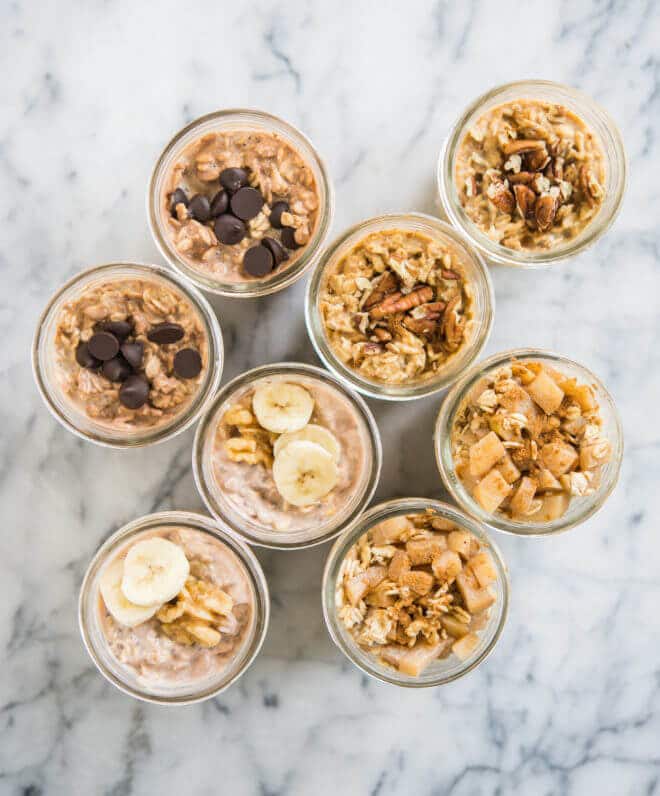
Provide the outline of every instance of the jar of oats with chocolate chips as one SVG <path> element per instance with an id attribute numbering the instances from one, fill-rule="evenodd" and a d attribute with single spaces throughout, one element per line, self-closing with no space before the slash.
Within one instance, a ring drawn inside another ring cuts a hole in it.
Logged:
<path id="1" fill-rule="evenodd" d="M 494 298 L 489 273 L 481 257 L 458 231 L 437 219 L 417 213 L 383 215 L 364 221 L 349 229 L 326 250 L 310 281 L 306 301 L 306 323 L 311 340 L 321 360 L 349 386 L 369 396 L 390 400 L 408 400 L 431 394 L 449 385 L 477 358 L 488 338 L 494 315 Z"/>
<path id="2" fill-rule="evenodd" d="M 439 159 L 437 173 L 439 197 L 446 216 L 493 262 L 522 267 L 539 267 L 569 258 L 593 244 L 611 225 L 621 205 L 626 181 L 626 160 L 620 133 L 610 116 L 588 96 L 572 88 L 548 81 L 522 81 L 495 88 L 472 103 L 451 130 Z"/>

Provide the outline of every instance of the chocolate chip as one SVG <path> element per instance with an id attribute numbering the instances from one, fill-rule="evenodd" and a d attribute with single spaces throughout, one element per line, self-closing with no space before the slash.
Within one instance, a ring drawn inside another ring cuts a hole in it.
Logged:
<path id="1" fill-rule="evenodd" d="M 287 260 L 289 256 L 288 253 L 280 243 L 276 239 L 266 236 L 261 240 L 262 245 L 269 249 L 274 258 L 275 266 L 279 266 L 283 262 Z"/>
<path id="2" fill-rule="evenodd" d="M 202 194 L 197 194 L 190 199 L 189 210 L 193 218 L 199 222 L 203 223 L 209 220 L 211 217 L 210 203 L 208 197 Z"/>
<path id="3" fill-rule="evenodd" d="M 137 341 L 132 342 L 127 342 L 123 343 L 120 349 L 121 353 L 130 366 L 135 370 L 138 370 L 142 365 L 144 350 L 144 343 Z"/>
<path id="4" fill-rule="evenodd" d="M 243 269 L 250 275 L 256 277 L 260 277 L 265 275 L 272 271 L 274 264 L 274 259 L 273 255 L 269 249 L 262 245 L 257 245 L 247 250 L 244 255 L 243 262 Z"/>
<path id="5" fill-rule="evenodd" d="M 122 382 L 128 378 L 132 372 L 131 366 L 129 364 L 122 356 L 117 356 L 103 363 L 102 372 L 103 376 L 113 382 Z"/>
<path id="6" fill-rule="evenodd" d="M 220 242 L 229 245 L 234 245 L 240 242 L 244 238 L 247 233 L 245 225 L 241 220 L 229 214 L 224 214 L 215 219 L 214 228 L 216 236 Z"/>
<path id="7" fill-rule="evenodd" d="M 270 225 L 277 229 L 281 229 L 282 227 L 281 217 L 284 212 L 289 212 L 289 204 L 285 201 L 277 201 L 272 206 L 270 216 Z"/>
<path id="8" fill-rule="evenodd" d="M 123 383 L 119 390 L 119 401 L 125 406 L 130 409 L 137 409 L 144 405 L 148 399 L 150 387 L 149 382 L 143 374 L 132 374 Z"/>
<path id="9" fill-rule="evenodd" d="M 112 334 L 120 341 L 125 340 L 131 333 L 133 328 L 131 323 L 127 321 L 105 321 L 100 324 L 99 331 L 106 331 Z"/>
<path id="10" fill-rule="evenodd" d="M 149 341 L 162 345 L 174 343 L 180 340 L 184 335 L 184 329 L 178 324 L 170 322 L 162 322 L 152 327 L 147 334 Z"/>
<path id="11" fill-rule="evenodd" d="M 105 361 L 112 359 L 119 352 L 119 343 L 116 337 L 108 331 L 101 331 L 95 333 L 88 342 L 88 349 L 92 356 L 98 360 Z"/>
<path id="12" fill-rule="evenodd" d="M 232 213 L 237 217 L 245 221 L 249 220 L 257 216 L 264 204 L 264 200 L 259 191 L 251 187 L 242 187 L 231 197 L 230 204 Z"/>
<path id="13" fill-rule="evenodd" d="M 170 196 L 170 210 L 172 215 L 176 217 L 176 206 L 182 202 L 187 208 L 189 204 L 188 196 L 185 193 L 181 188 L 177 188 Z"/>
<path id="14" fill-rule="evenodd" d="M 248 174 L 246 170 L 241 168 L 227 168 L 222 171 L 219 176 L 220 183 L 231 195 L 244 186 L 248 185 Z"/>
<path id="15" fill-rule="evenodd" d="M 211 216 L 215 218 L 227 212 L 229 205 L 229 196 L 225 190 L 222 189 L 216 193 L 211 202 L 210 207 Z"/>
<path id="16" fill-rule="evenodd" d="M 80 342 L 76 350 L 76 360 L 81 367 L 94 370 L 101 365 L 101 362 L 93 356 L 89 351 L 88 344 L 85 342 Z"/>
<path id="17" fill-rule="evenodd" d="M 282 243 L 289 249 L 296 249 L 301 245 L 297 243 L 295 239 L 295 229 L 291 227 L 282 227 L 281 237 Z"/>
<path id="18" fill-rule="evenodd" d="M 173 362 L 173 367 L 177 376 L 184 379 L 191 379 L 196 377 L 200 372 L 202 368 L 202 360 L 199 352 L 191 348 L 185 348 L 178 351 L 175 356 Z"/>

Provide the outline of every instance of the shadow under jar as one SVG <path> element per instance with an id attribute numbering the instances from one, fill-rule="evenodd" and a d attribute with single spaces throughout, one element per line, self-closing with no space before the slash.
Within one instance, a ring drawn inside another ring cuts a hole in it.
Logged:
<path id="1" fill-rule="evenodd" d="M 272 548 L 293 549 L 315 545 L 331 539 L 358 516 L 371 499 L 378 483 L 382 459 L 380 437 L 374 418 L 364 401 L 344 387 L 338 379 L 319 368 L 299 363 L 278 363 L 256 368 L 241 375 L 223 387 L 207 410 L 197 429 L 193 450 L 193 468 L 197 487 L 210 512 L 250 543 Z"/>
<path id="2" fill-rule="evenodd" d="M 476 359 L 488 339 L 494 316 L 494 296 L 489 274 L 481 257 L 455 229 L 437 219 L 416 212 L 378 216 L 355 225 L 330 245 L 321 257 L 308 286 L 305 309 L 307 330 L 316 352 L 326 366 L 352 388 L 370 397 L 388 400 L 409 400 L 432 394 L 447 387 Z"/>
<path id="3" fill-rule="evenodd" d="M 499 353 L 476 365 L 452 388 L 441 406 L 435 426 L 434 443 L 437 465 L 443 481 L 453 498 L 471 516 L 497 530 L 524 536 L 542 536 L 565 531 L 582 523 L 602 507 L 618 481 L 623 452 L 623 431 L 614 401 L 602 382 L 584 366 L 558 354 L 538 349 L 520 349 Z"/>
<path id="4" fill-rule="evenodd" d="M 611 225 L 620 209 L 626 182 L 626 158 L 619 131 L 610 116 L 589 97 L 576 89 L 548 81 L 521 81 L 494 88 L 472 103 L 451 129 L 438 160 L 437 179 L 440 202 L 449 219 L 493 263 L 529 268 L 542 267 L 575 256 L 597 240 Z"/>
<path id="5" fill-rule="evenodd" d="M 493 649 L 502 632 L 508 612 L 509 585 L 506 567 L 497 548 L 488 537 L 483 526 L 448 504 L 425 498 L 406 498 L 388 501 L 372 507 L 336 540 L 328 556 L 323 577 L 322 594 L 324 618 L 333 641 L 356 666 L 374 678 L 400 686 L 415 688 L 444 685 L 479 667 Z"/>
<path id="6" fill-rule="evenodd" d="M 64 427 L 88 441 L 111 447 L 139 447 L 168 439 L 190 426 L 219 386 L 223 364 L 223 339 L 218 319 L 201 292 L 161 266 L 132 263 L 111 263 L 91 268 L 72 278 L 51 298 L 38 323 L 33 343 L 32 360 L 36 383 L 49 410 Z"/>
<path id="7" fill-rule="evenodd" d="M 101 674 L 124 693 L 142 700 L 166 705 L 187 704 L 212 698 L 240 678 L 258 654 L 267 632 L 270 606 L 266 577 L 253 553 L 225 527 L 203 515 L 181 511 L 167 511 L 139 518 L 120 529 L 99 548 L 83 579 L 79 602 L 79 625 L 85 647 Z M 161 595 L 173 594 L 170 600 L 146 606 L 130 603 L 123 592 L 129 587 L 156 590 L 169 587 L 172 576 L 184 584 L 178 593 L 159 591 Z M 158 582 L 146 570 L 152 563 Z"/>
<path id="8" fill-rule="evenodd" d="M 176 270 L 205 290 L 226 296 L 249 297 L 265 295 L 281 290 L 298 280 L 316 259 L 328 233 L 334 210 L 332 185 L 325 164 L 308 139 L 292 125 L 272 115 L 255 110 L 229 109 L 205 115 L 185 126 L 168 143 L 156 163 L 148 189 L 148 217 L 153 237 L 161 253 Z"/>

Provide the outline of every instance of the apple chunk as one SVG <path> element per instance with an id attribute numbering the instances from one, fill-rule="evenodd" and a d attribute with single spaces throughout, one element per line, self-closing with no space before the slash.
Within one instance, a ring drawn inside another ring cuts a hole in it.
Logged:
<path id="1" fill-rule="evenodd" d="M 480 477 L 487 473 L 506 454 L 506 450 L 503 445 L 501 440 L 494 431 L 491 431 L 477 442 L 470 446 L 469 451 L 470 473 L 476 477 Z"/>

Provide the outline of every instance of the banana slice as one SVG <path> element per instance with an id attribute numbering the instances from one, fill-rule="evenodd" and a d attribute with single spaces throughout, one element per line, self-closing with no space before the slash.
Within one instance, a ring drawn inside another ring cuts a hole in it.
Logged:
<path id="1" fill-rule="evenodd" d="M 283 498 L 293 505 L 301 507 L 311 505 L 330 492 L 336 484 L 338 479 L 337 465 L 331 454 L 318 443 L 307 440 L 296 440 L 283 447 L 273 463 L 273 477 L 277 488 Z"/>
<path id="2" fill-rule="evenodd" d="M 124 571 L 124 560 L 116 560 L 107 566 L 100 579 L 99 588 L 106 607 L 115 620 L 120 624 L 127 627 L 134 627 L 147 621 L 154 615 L 160 607 L 160 602 L 152 605 L 138 605 L 129 601 L 125 596 L 121 588 Z"/>
<path id="3" fill-rule="evenodd" d="M 274 444 L 273 449 L 275 457 L 289 444 L 294 441 L 301 440 L 307 440 L 321 445 L 333 458 L 335 462 L 338 462 L 341 454 L 341 447 L 339 441 L 330 431 L 323 427 L 315 424 L 308 424 L 301 430 L 284 434 L 277 438 Z"/>
<path id="4" fill-rule="evenodd" d="M 259 423 L 263 428 L 279 434 L 298 431 L 308 423 L 314 408 L 314 401 L 310 393 L 299 385 L 278 381 L 261 384 L 255 390 L 252 401 L 253 409 Z"/>
<path id="5" fill-rule="evenodd" d="M 121 588 L 126 598 L 132 602 L 141 605 L 162 604 L 170 600 L 180 592 L 189 574 L 189 563 L 182 548 L 164 538 L 154 537 L 135 543 L 127 553 L 124 564 L 124 572 Z"/>

